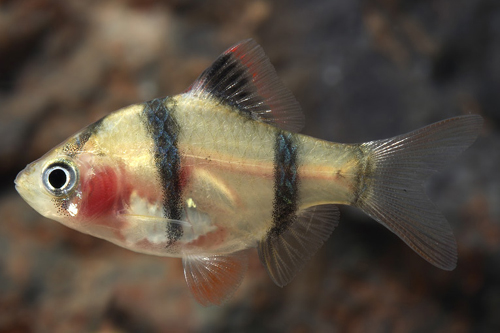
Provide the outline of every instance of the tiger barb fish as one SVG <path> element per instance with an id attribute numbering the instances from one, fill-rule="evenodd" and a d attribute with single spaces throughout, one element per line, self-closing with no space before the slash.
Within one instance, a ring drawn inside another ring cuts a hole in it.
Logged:
<path id="1" fill-rule="evenodd" d="M 393 232 L 425 260 L 444 270 L 454 270 L 457 259 L 456 243 L 450 225 L 426 197 L 423 185 L 427 178 L 471 145 L 483 127 L 480 115 L 466 115 L 444 120 L 406 134 L 387 139 L 355 144 L 333 143 L 299 134 L 304 121 L 299 105 L 288 89 L 280 82 L 273 67 L 260 46 L 252 40 L 246 40 L 226 50 L 184 93 L 129 106 L 114 112 L 90 125 L 26 167 L 15 180 L 17 190 L 27 203 L 44 216 L 84 233 L 101 238 L 133 251 L 153 255 L 182 258 L 186 281 L 195 299 L 203 305 L 220 304 L 231 296 L 239 286 L 247 268 L 250 249 L 257 247 L 260 260 L 277 286 L 287 285 L 307 261 L 329 237 L 339 222 L 338 204 L 357 207 Z"/>

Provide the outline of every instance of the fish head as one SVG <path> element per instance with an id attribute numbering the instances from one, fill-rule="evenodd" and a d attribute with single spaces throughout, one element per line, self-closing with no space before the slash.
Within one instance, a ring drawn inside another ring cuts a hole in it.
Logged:
<path id="1" fill-rule="evenodd" d="M 78 159 L 64 152 L 65 142 L 63 144 L 53 149 L 37 160 L 27 165 L 17 176 L 15 180 L 15 185 L 16 189 L 23 199 L 33 208 L 42 215 L 46 217 L 67 225 L 69 218 L 77 216 L 77 211 L 70 208 L 78 206 L 78 200 L 81 195 L 80 173 L 82 169 Z"/>
<path id="2" fill-rule="evenodd" d="M 45 217 L 59 222 L 71 228 L 84 232 L 89 233 L 89 226 L 95 220 L 105 214 L 116 201 L 116 171 L 105 162 L 106 155 L 99 147 L 95 140 L 90 137 L 88 127 L 53 149 L 37 160 L 27 165 L 17 176 L 15 180 L 15 188 L 21 196 L 32 208 Z"/>
<path id="3" fill-rule="evenodd" d="M 49 218 L 57 220 L 61 214 L 57 210 L 54 204 L 58 201 L 63 200 L 67 200 L 75 195 L 79 186 L 79 170 L 78 166 L 73 159 L 58 152 L 58 149 L 55 149 L 39 159 L 27 165 L 17 176 L 15 180 L 15 187 L 18 192 L 26 202 L 42 215 Z"/>

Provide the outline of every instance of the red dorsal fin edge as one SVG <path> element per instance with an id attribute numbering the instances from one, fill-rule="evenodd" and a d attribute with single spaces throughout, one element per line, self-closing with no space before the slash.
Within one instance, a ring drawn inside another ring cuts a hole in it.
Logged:
<path id="1" fill-rule="evenodd" d="M 291 93 L 281 82 L 268 58 L 261 47 L 253 39 L 248 39 L 231 47 L 218 57 L 212 65 L 203 72 L 186 93 L 209 96 L 234 107 L 244 115 L 256 120 L 270 124 L 285 130 L 297 132 L 301 130 L 304 124 L 304 117 L 298 103 Z"/>

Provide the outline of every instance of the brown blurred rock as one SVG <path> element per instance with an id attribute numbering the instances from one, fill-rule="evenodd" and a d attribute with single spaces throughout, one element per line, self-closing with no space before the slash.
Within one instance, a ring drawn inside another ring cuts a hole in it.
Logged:
<path id="1" fill-rule="evenodd" d="M 500 331 L 500 199 L 499 154 L 500 5 L 494 0 L 413 2 L 398 0 L 349 1 L 321 0 L 299 2 L 275 1 L 160 1 L 0 0 L 0 295 L 0 332 L 173 332 L 200 331 L 386 332 L 435 331 L 447 332 Z M 136 254 L 40 217 L 13 190 L 13 180 L 17 172 L 80 128 L 125 105 L 181 92 L 227 47 L 250 36 L 262 44 L 283 81 L 291 88 L 305 111 L 307 122 L 305 133 L 328 140 L 358 142 L 393 136 L 450 116 L 471 112 L 485 115 L 485 132 L 475 145 L 444 172 L 432 178 L 428 188 L 429 195 L 450 222 L 457 237 L 460 261 L 455 272 L 442 272 L 423 261 L 394 236 L 362 214 L 344 208 L 340 225 L 328 242 L 291 284 L 281 289 L 272 284 L 254 252 L 247 275 L 236 296 L 221 307 L 203 308 L 195 303 L 184 281 L 181 260 Z"/>

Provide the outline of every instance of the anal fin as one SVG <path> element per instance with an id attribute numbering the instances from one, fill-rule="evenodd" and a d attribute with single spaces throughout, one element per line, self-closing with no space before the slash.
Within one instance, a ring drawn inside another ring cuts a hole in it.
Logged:
<path id="1" fill-rule="evenodd" d="M 262 263 L 266 268 L 270 277 L 278 286 L 282 287 L 289 283 L 303 266 L 328 238 L 338 224 L 340 214 L 337 207 L 333 205 L 322 205 L 308 208 L 299 214 L 294 222 L 283 232 L 279 235 L 275 235 L 269 234 L 266 239 L 260 242 L 258 248 L 259 256 Z"/>
<path id="2" fill-rule="evenodd" d="M 228 254 L 203 256 L 205 255 L 186 255 L 183 259 L 184 273 L 187 284 L 196 300 L 201 304 L 205 306 L 214 305 L 220 305 L 233 294 L 241 283 L 248 266 L 248 250 Z"/>

